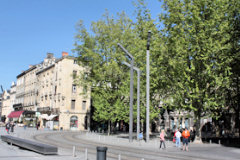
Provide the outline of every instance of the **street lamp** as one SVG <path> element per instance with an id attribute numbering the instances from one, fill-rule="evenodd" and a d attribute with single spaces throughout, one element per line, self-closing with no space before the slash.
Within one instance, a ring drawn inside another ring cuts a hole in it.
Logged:
<path id="1" fill-rule="evenodd" d="M 137 71 L 138 78 L 137 89 L 137 140 L 139 140 L 140 126 L 140 78 L 141 72 L 139 68 L 135 67 L 132 68 Z M 129 67 L 131 67 L 131 65 L 129 63 L 125 62 L 122 63 Z"/>
<path id="2" fill-rule="evenodd" d="M 150 67 L 149 62 L 150 52 L 149 54 L 150 45 L 151 31 L 148 31 L 147 45 L 146 60 L 146 82 L 147 80 L 146 85 L 146 142 L 149 142 L 149 105 L 150 95 L 149 97 L 150 91 L 150 80 L 149 76 L 150 72 Z"/>
<path id="3" fill-rule="evenodd" d="M 118 44 L 118 45 L 127 55 L 131 60 L 130 75 L 130 107 L 129 122 L 129 141 L 131 142 L 133 141 L 132 137 L 133 129 L 133 69 L 134 59 L 132 55 L 119 43 Z"/>

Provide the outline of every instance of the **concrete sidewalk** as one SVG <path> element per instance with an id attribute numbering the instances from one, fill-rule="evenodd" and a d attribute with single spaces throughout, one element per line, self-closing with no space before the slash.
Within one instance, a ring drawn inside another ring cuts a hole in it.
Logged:
<path id="1" fill-rule="evenodd" d="M 221 145 L 215 144 L 197 144 L 189 143 L 189 152 L 183 151 L 175 147 L 175 144 L 167 139 L 166 144 L 167 149 L 163 150 L 159 149 L 159 138 L 153 138 L 147 143 L 143 140 L 139 142 L 137 140 L 133 140 L 133 142 L 129 142 L 128 138 L 128 134 L 123 134 L 111 135 L 109 136 L 97 133 L 85 132 L 74 132 L 80 134 L 77 134 L 76 138 L 98 143 L 103 145 L 109 145 L 125 147 L 129 147 L 142 150 L 155 152 L 157 153 L 161 152 L 169 155 L 173 155 L 186 156 L 190 159 L 195 157 L 199 157 L 201 159 L 213 159 L 220 160 L 239 159 L 240 155 L 240 149 L 238 148 L 226 147 Z M 18 160 L 42 159 L 47 160 L 52 160 L 56 159 L 61 160 L 76 160 L 74 159 L 84 160 L 85 156 L 83 152 L 81 153 L 77 153 L 77 157 L 72 157 L 72 150 L 62 148 L 58 148 L 58 155 L 49 156 L 45 156 L 31 151 L 20 149 L 18 147 L 9 145 L 4 142 L 0 141 L 0 159 L 13 160 L 17 159 Z M 27 128 L 25 131 L 23 127 L 16 127 L 14 133 L 9 134 L 20 138 L 31 139 L 35 135 L 45 133 L 59 133 L 60 131 L 36 130 L 36 128 Z M 0 135 L 6 135 L 7 133 L 3 127 L 0 127 Z M 89 159 L 96 159 L 96 155 L 89 155 Z M 66 130 L 61 132 L 64 133 L 68 133 Z"/>
<path id="2" fill-rule="evenodd" d="M 203 144 L 199 144 L 189 143 L 189 152 L 183 151 L 175 146 L 175 145 L 176 144 L 171 141 L 166 140 L 166 150 L 159 149 L 160 142 L 159 138 L 152 138 L 147 144 L 146 142 L 142 140 L 142 141 L 133 140 L 133 142 L 129 142 L 128 138 L 128 134 L 124 134 L 110 135 L 111 136 L 104 135 L 97 133 L 87 133 L 85 134 L 81 134 L 77 136 L 80 139 L 82 139 L 94 142 L 101 143 L 104 145 L 114 145 L 131 148 L 146 150 L 158 153 L 159 152 L 165 153 L 168 155 L 172 155 L 185 156 L 190 158 L 188 159 L 196 159 L 196 157 L 200 159 L 207 159 L 226 160 L 230 160 L 228 159 L 235 160 L 233 159 L 239 160 L 240 154 L 240 150 L 239 148 L 227 147 L 217 144 L 209 144 L 207 143 Z"/>
<path id="3" fill-rule="evenodd" d="M 6 143 L 7 142 L 0 141 L 0 160 L 76 160 L 76 159 L 80 160 L 84 160 L 84 153 L 77 153 L 75 158 L 74 156 L 73 158 L 72 151 L 60 148 L 58 148 L 58 155 L 44 155 L 31 151 L 19 148 L 18 146 L 12 146 Z M 33 136 L 37 134 L 47 133 L 51 133 L 55 131 L 43 130 L 36 130 L 36 128 L 27 128 L 26 130 L 22 127 L 15 127 L 14 133 L 9 132 L 11 133 L 9 134 L 7 133 L 4 127 L 0 127 L 0 135 L 9 135 L 14 136 L 25 139 L 33 140 Z"/>

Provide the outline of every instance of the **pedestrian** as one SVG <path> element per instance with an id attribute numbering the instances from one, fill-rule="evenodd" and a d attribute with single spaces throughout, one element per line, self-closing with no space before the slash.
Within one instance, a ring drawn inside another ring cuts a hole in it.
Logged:
<path id="1" fill-rule="evenodd" d="M 185 129 L 182 133 L 183 141 L 183 152 L 184 150 L 188 151 L 188 146 L 189 140 L 188 140 L 190 136 L 190 133 L 187 129 L 186 127 Z"/>
<path id="2" fill-rule="evenodd" d="M 10 127 L 11 130 L 9 130 L 13 133 L 14 132 L 14 128 L 15 124 L 14 122 L 11 122 Z"/>
<path id="3" fill-rule="evenodd" d="M 38 130 L 40 126 L 40 122 L 39 120 L 36 124 L 36 129 Z"/>
<path id="4" fill-rule="evenodd" d="M 174 133 L 173 139 L 173 143 L 176 143 L 176 136 L 177 128 Z"/>
<path id="5" fill-rule="evenodd" d="M 163 143 L 164 147 L 163 149 L 166 149 L 165 140 L 165 133 L 163 129 L 162 128 L 160 135 L 160 150 Z"/>
<path id="6" fill-rule="evenodd" d="M 9 135 L 10 123 L 11 122 L 7 122 L 5 126 L 7 132 Z"/>
<path id="7" fill-rule="evenodd" d="M 192 127 L 190 129 L 190 135 L 189 142 L 193 142 L 194 140 L 195 135 Z"/>
<path id="8" fill-rule="evenodd" d="M 180 148 L 181 146 L 181 134 L 179 130 L 177 128 L 175 136 L 176 138 L 176 147 Z"/>
<path id="9" fill-rule="evenodd" d="M 26 130 L 27 126 L 26 122 L 25 124 L 24 122 L 24 130 Z"/>

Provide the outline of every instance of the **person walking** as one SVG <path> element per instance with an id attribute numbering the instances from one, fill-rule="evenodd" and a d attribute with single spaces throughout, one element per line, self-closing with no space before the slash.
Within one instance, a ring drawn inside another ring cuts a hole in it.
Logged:
<path id="1" fill-rule="evenodd" d="M 175 137 L 176 135 L 176 147 L 180 148 L 181 146 L 181 136 L 182 136 L 179 130 L 177 128 L 176 132 Z"/>
<path id="2" fill-rule="evenodd" d="M 160 148 L 159 148 L 160 150 L 163 143 L 164 147 L 163 149 L 166 149 L 165 140 L 165 133 L 163 129 L 162 128 L 160 135 Z"/>
<path id="3" fill-rule="evenodd" d="M 36 126 L 37 131 L 38 130 L 40 126 L 40 121 L 37 121 Z"/>
<path id="4" fill-rule="evenodd" d="M 185 129 L 182 133 L 183 141 L 183 152 L 184 150 L 188 151 L 188 145 L 189 141 L 190 133 L 187 129 L 186 127 Z"/>
<path id="5" fill-rule="evenodd" d="M 13 134 L 14 130 L 15 124 L 14 122 L 11 122 L 10 127 L 11 130 L 10 130 Z"/>
<path id="6" fill-rule="evenodd" d="M 5 126 L 7 132 L 9 135 L 10 123 L 11 122 L 7 122 Z"/>

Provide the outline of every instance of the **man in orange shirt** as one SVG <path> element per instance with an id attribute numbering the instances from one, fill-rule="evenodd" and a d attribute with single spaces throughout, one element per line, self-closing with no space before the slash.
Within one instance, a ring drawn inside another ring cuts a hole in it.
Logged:
<path id="1" fill-rule="evenodd" d="M 190 136 L 190 133 L 187 129 L 186 127 L 185 129 L 182 133 L 183 141 L 183 151 L 184 151 L 186 147 L 186 151 L 188 151 L 188 144 L 189 140 L 188 140 Z"/>

